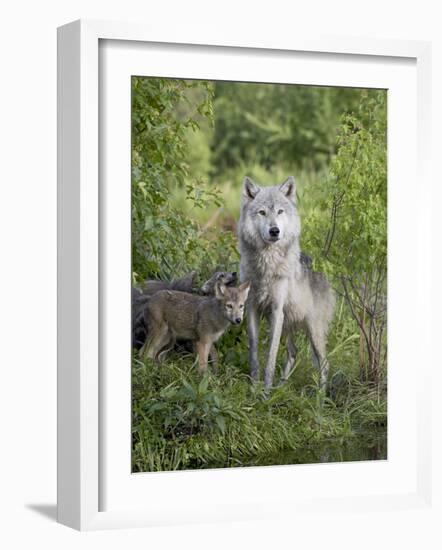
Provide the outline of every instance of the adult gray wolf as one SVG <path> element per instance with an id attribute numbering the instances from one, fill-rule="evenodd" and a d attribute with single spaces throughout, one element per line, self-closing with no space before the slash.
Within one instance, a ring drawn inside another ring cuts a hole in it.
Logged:
<path id="1" fill-rule="evenodd" d="M 298 328 L 305 329 L 311 342 L 314 362 L 320 373 L 321 387 L 326 385 L 329 367 L 326 355 L 327 333 L 333 316 L 335 301 L 334 293 L 325 275 L 314 271 L 301 259 L 300 243 L 301 223 L 296 204 L 296 180 L 291 176 L 281 185 L 265 187 L 259 186 L 248 177 L 244 179 L 241 211 L 238 232 L 241 257 L 240 264 L 240 280 L 252 282 L 247 308 L 250 368 L 252 380 L 259 380 L 258 338 L 260 317 L 265 316 L 270 322 L 270 344 L 265 371 L 265 386 L 268 391 L 272 387 L 278 350 L 282 336 L 287 339 L 287 359 L 281 380 L 286 380 L 295 362 L 296 354 L 294 335 Z"/>
<path id="2" fill-rule="evenodd" d="M 217 357 L 214 345 L 227 329 L 230 324 L 238 325 L 242 322 L 245 305 L 251 283 L 244 283 L 238 287 L 228 287 L 217 281 L 214 288 L 214 296 L 206 297 L 178 291 L 164 290 L 156 293 L 147 301 L 145 309 L 145 321 L 149 329 L 148 337 L 142 351 L 143 357 L 148 357 L 160 363 L 165 354 L 173 348 L 177 339 L 192 341 L 196 343 L 196 349 L 199 360 L 199 371 L 202 375 L 207 369 L 209 354 L 216 367 Z"/>

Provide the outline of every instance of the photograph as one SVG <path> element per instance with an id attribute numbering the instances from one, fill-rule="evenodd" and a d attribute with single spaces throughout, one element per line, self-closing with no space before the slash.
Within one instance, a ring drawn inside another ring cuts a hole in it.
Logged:
<path id="1" fill-rule="evenodd" d="M 387 460 L 387 89 L 251 82 L 190 80 L 142 76 L 131 76 L 131 298 L 132 310 L 131 375 L 132 473 L 379 460 Z"/>

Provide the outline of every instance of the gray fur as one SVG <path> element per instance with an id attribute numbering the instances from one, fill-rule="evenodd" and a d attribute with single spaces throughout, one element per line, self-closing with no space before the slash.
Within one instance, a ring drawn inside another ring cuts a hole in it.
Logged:
<path id="1" fill-rule="evenodd" d="M 295 362 L 296 350 L 293 340 L 295 332 L 300 328 L 307 332 L 312 346 L 313 358 L 319 369 L 322 388 L 326 385 L 329 366 L 326 355 L 327 333 L 333 316 L 335 301 L 334 294 L 325 275 L 312 270 L 307 256 L 301 255 L 300 246 L 301 224 L 296 205 L 296 186 L 294 178 L 290 177 L 280 186 L 260 187 L 246 176 L 244 182 L 240 221 L 238 228 L 241 257 L 240 268 L 240 279 L 250 281 L 251 285 L 248 307 L 249 352 L 251 375 L 254 380 L 259 380 L 258 338 L 260 317 L 264 316 L 270 321 L 270 344 L 265 371 L 265 386 L 269 390 L 273 383 L 277 354 L 282 336 L 287 339 L 288 358 L 282 378 L 287 378 Z"/>
<path id="2" fill-rule="evenodd" d="M 237 281 L 237 272 L 230 272 L 218 271 L 213 274 L 211 278 L 204 283 L 201 288 L 201 293 L 205 295 L 214 295 L 215 289 L 215 283 L 218 282 L 222 283 L 227 286 L 234 286 Z"/>
<path id="3" fill-rule="evenodd" d="M 192 271 L 188 275 L 170 282 L 166 281 L 151 279 L 147 279 L 141 288 L 132 287 L 132 348 L 139 349 L 144 345 L 147 336 L 148 328 L 144 320 L 144 310 L 147 302 L 151 296 L 157 292 L 164 290 L 176 290 L 184 292 L 194 293 L 199 291 L 194 287 L 196 275 L 196 271 Z M 228 286 L 236 285 L 237 280 L 237 276 L 236 272 L 232 272 L 218 271 L 213 274 L 212 277 L 203 284 L 199 292 L 205 295 L 209 295 L 213 296 L 215 291 L 215 283 L 218 281 Z"/>
<path id="4" fill-rule="evenodd" d="M 195 342 L 199 360 L 199 371 L 203 374 L 206 370 L 209 357 L 216 363 L 216 351 L 214 347 L 215 342 L 222 336 L 230 324 L 239 325 L 242 321 L 250 284 L 246 283 L 237 288 L 230 288 L 219 282 L 215 283 L 215 297 L 205 297 L 183 292 L 166 290 L 157 292 L 147 301 L 144 312 L 146 323 L 149 327 L 149 334 L 142 351 L 143 356 L 161 362 L 164 356 L 174 345 L 178 339 L 191 341 Z"/>
<path id="5" fill-rule="evenodd" d="M 194 271 L 179 279 L 174 280 L 170 282 L 152 279 L 147 279 L 141 288 L 132 287 L 132 347 L 139 350 L 143 345 L 147 336 L 147 328 L 144 322 L 143 313 L 146 303 L 150 296 L 161 290 L 178 290 L 186 292 L 192 292 L 197 272 Z"/>
<path id="6" fill-rule="evenodd" d="M 192 272 L 185 276 L 179 279 L 174 280 L 170 282 L 149 279 L 145 281 L 142 291 L 143 295 L 151 295 L 161 290 L 176 290 L 186 292 L 192 292 L 196 276 L 196 271 L 192 271 Z"/>

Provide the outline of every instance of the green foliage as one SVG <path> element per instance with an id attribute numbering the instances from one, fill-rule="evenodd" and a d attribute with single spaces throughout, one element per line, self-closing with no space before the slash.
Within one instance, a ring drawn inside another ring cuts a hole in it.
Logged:
<path id="1" fill-rule="evenodd" d="M 363 93 L 357 113 L 344 115 L 338 137 L 338 152 L 331 162 L 330 173 L 322 208 L 311 213 L 309 235 L 313 246 L 316 251 L 317 264 L 333 277 L 342 295 L 346 298 L 352 316 L 359 326 L 361 339 L 365 346 L 365 353 L 361 348 L 360 358 L 361 376 L 376 380 L 385 374 L 386 359 L 387 265 L 387 126 L 386 92 L 377 90 L 375 94 Z"/>
<path id="2" fill-rule="evenodd" d="M 199 224 L 180 208 L 173 205 L 170 199 L 171 193 L 176 187 L 183 190 L 185 199 L 195 210 L 207 208 L 207 203 L 221 205 L 218 190 L 190 177 L 188 161 L 188 133 L 197 131 L 200 117 L 211 117 L 211 85 L 203 82 L 189 82 L 180 80 L 133 77 L 132 85 L 132 257 L 134 282 L 139 282 L 148 277 L 171 279 L 203 266 L 200 276 L 205 276 L 209 270 L 221 263 L 227 266 L 237 261 L 237 255 L 232 237 L 228 232 L 219 236 L 220 247 L 212 247 L 210 235 L 202 234 Z M 189 92 L 199 91 L 198 104 L 189 106 Z"/>
<path id="3" fill-rule="evenodd" d="M 274 390 L 269 399 L 264 399 L 263 387 L 251 385 L 248 377 L 227 363 L 218 376 L 208 375 L 201 379 L 192 367 L 192 360 L 174 356 L 163 369 L 149 363 L 145 364 L 135 359 L 133 365 L 133 471 L 155 471 L 198 468 L 208 468 L 310 462 L 347 459 L 345 456 L 371 458 L 370 453 L 378 453 L 378 458 L 385 457 L 386 401 L 373 389 L 353 381 L 346 385 L 340 382 L 339 400 L 335 401 L 320 396 L 314 386 L 291 379 L 287 384 Z"/>
<path id="4" fill-rule="evenodd" d="M 316 169 L 328 162 L 336 150 L 336 132 L 342 112 L 350 112 L 358 106 L 360 91 L 356 89 L 346 88 L 303 86 L 272 84 L 252 84 L 217 82 L 215 86 L 215 134 L 213 140 L 216 145 L 214 152 L 214 170 L 217 175 L 245 163 L 258 163 L 267 169 L 271 169 L 276 165 L 290 167 L 290 172 L 304 168 Z"/>
<path id="5" fill-rule="evenodd" d="M 331 178 L 327 200 L 327 211 L 331 213 L 325 246 L 325 257 L 335 268 L 340 275 L 350 275 L 375 271 L 379 265 L 386 264 L 387 248 L 387 200 L 386 93 L 380 90 L 375 96 L 363 95 L 357 114 L 343 116 L 338 139 L 338 154 L 333 158 L 330 169 Z"/>

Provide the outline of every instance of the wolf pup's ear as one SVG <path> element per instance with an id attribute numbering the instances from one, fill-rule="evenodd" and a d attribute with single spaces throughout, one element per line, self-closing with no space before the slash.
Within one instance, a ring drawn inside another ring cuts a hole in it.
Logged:
<path id="1" fill-rule="evenodd" d="M 251 284 L 250 282 L 245 282 L 238 287 L 239 292 L 241 292 L 244 297 L 244 301 L 247 300 L 248 295 L 250 290 Z"/>
<path id="2" fill-rule="evenodd" d="M 296 184 L 294 176 L 290 176 L 279 186 L 279 190 L 289 199 L 294 202 L 296 202 Z"/>
<path id="3" fill-rule="evenodd" d="M 253 182 L 247 175 L 244 179 L 243 186 L 243 196 L 250 200 L 253 200 L 259 192 L 260 191 L 260 187 Z"/>
<path id="4" fill-rule="evenodd" d="M 226 288 L 224 284 L 218 281 L 215 284 L 214 291 L 215 289 L 215 297 L 219 300 L 220 300 L 225 296 L 225 292 Z"/>
<path id="5" fill-rule="evenodd" d="M 200 290 L 201 290 L 202 294 L 206 295 L 209 294 L 210 289 L 210 285 L 209 281 L 206 281 L 202 286 Z"/>

